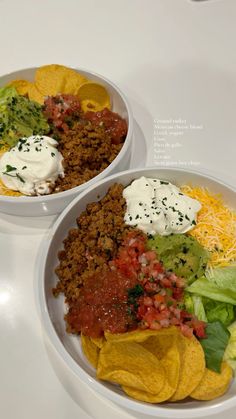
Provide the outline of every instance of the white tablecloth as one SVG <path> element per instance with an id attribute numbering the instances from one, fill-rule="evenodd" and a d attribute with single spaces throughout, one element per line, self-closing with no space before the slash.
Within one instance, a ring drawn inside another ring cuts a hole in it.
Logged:
<path id="1" fill-rule="evenodd" d="M 174 165 L 194 168 L 212 173 L 232 185 L 236 184 L 235 158 L 236 110 L 236 51 L 235 47 L 236 29 L 236 0 L 212 0 L 201 2 L 193 2 L 189 0 L 66 0 L 0 0 L 0 75 L 22 68 L 50 63 L 57 63 L 89 69 L 102 74 L 117 83 L 130 99 L 136 121 L 132 163 L 132 167 L 146 165 Z M 142 418 L 137 415 L 133 415 L 104 400 L 73 376 L 47 344 L 40 323 L 35 296 L 35 270 L 38 249 L 56 217 L 36 219 L 11 217 L 0 213 L 0 415 L 3 419 L 39 419 L 44 418 L 67 419 Z M 233 419 L 236 411 L 230 410 L 224 414 L 225 419 Z M 214 415 L 213 419 L 220 419 L 221 415 Z"/>

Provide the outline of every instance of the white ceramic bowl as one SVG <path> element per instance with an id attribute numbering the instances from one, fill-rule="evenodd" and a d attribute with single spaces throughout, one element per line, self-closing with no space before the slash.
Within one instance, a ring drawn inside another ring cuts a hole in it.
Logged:
<path id="1" fill-rule="evenodd" d="M 130 170 L 111 176 L 91 187 L 71 202 L 57 220 L 49 236 L 43 244 L 43 252 L 38 262 L 40 269 L 39 276 L 38 301 L 40 305 L 43 325 L 51 342 L 55 349 L 69 367 L 82 381 L 86 383 L 101 395 L 125 407 L 137 412 L 158 417 L 187 418 L 206 416 L 219 412 L 236 405 L 236 382 L 234 381 L 227 393 L 222 397 L 212 401 L 202 402 L 191 400 L 183 402 L 155 405 L 135 401 L 124 394 L 119 387 L 96 379 L 95 370 L 89 364 L 82 352 L 79 337 L 67 334 L 65 330 L 65 323 L 63 317 L 66 309 L 63 296 L 53 298 L 52 289 L 58 281 L 54 271 L 58 263 L 57 253 L 63 248 L 62 241 L 67 235 L 69 229 L 76 226 L 76 219 L 85 208 L 87 204 L 98 200 L 98 196 L 103 197 L 111 185 L 116 182 L 126 185 L 139 176 L 155 177 L 170 181 L 178 186 L 188 183 L 208 187 L 211 192 L 221 194 L 225 202 L 231 207 L 236 209 L 236 191 L 220 181 L 210 176 L 203 175 L 197 172 L 170 168 L 163 169 L 147 168 L 148 169 Z"/>
<path id="2" fill-rule="evenodd" d="M 121 150 L 117 156 L 107 168 L 95 177 L 80 186 L 55 194 L 50 195 L 29 197 L 30 196 L 10 197 L 0 195 L 0 211 L 8 214 L 20 216 L 39 216 L 56 214 L 61 212 L 78 194 L 105 177 L 112 174 L 128 168 L 130 159 L 133 131 L 133 118 L 130 106 L 125 96 L 115 84 L 104 77 L 95 73 L 81 69 L 75 69 L 80 73 L 89 79 L 99 82 L 106 87 L 110 95 L 112 106 L 112 110 L 117 113 L 127 121 L 128 127 L 127 137 Z M 12 80 L 19 79 L 25 79 L 30 81 L 34 81 L 34 75 L 37 68 L 28 68 L 5 75 L 0 77 L 0 87 L 4 86 Z"/>

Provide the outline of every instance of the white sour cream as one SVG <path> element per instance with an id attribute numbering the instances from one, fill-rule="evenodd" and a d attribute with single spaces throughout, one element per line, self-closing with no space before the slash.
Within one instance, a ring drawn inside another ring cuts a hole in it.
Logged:
<path id="1" fill-rule="evenodd" d="M 51 137 L 37 135 L 26 138 L 21 138 L 18 142 L 16 146 L 3 154 L 0 160 L 0 177 L 5 186 L 12 190 L 18 191 L 26 195 L 42 195 L 51 193 L 56 180 L 60 176 L 64 176 L 64 172 L 62 163 L 63 157 L 61 153 L 56 149 L 58 142 Z"/>
<path id="2" fill-rule="evenodd" d="M 159 234 L 163 236 L 180 233 L 184 233 L 192 229 L 196 224 L 196 217 L 198 212 L 201 208 L 201 204 L 196 200 L 184 195 L 179 188 L 169 182 L 156 179 L 142 177 L 132 182 L 123 192 L 123 196 L 126 200 L 127 208 L 125 216 L 125 223 L 132 226 L 136 226 L 147 234 Z"/>

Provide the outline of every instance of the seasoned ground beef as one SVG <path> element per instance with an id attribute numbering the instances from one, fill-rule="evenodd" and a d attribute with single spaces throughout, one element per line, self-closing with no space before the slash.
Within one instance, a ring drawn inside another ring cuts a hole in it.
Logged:
<path id="1" fill-rule="evenodd" d="M 51 128 L 50 135 L 54 138 L 58 140 L 58 151 L 60 151 L 63 157 L 64 177 L 59 177 L 55 184 L 54 193 L 71 189 L 88 181 L 104 170 L 115 159 L 122 147 L 126 137 L 128 128 L 127 123 L 122 117 L 106 108 L 99 112 L 88 112 L 84 113 L 80 105 L 80 101 L 77 96 L 65 94 L 59 94 L 55 96 L 46 98 L 43 108 L 46 117 Z"/>
<path id="2" fill-rule="evenodd" d="M 63 162 L 65 176 L 62 179 L 61 177 L 56 181 L 55 192 L 64 191 L 82 184 L 96 176 L 106 168 L 115 158 L 123 146 L 123 143 L 113 144 L 111 136 L 105 132 L 105 127 L 96 125 L 89 122 L 82 121 L 75 124 L 66 134 L 64 133 L 60 134 L 58 150 L 62 153 L 64 159 Z"/>
<path id="3" fill-rule="evenodd" d="M 56 297 L 59 293 L 64 293 L 67 302 L 70 306 L 78 297 L 81 287 L 86 279 L 95 273 L 105 269 L 108 262 L 116 256 L 118 247 L 121 243 L 125 235 L 132 228 L 124 224 L 124 216 L 126 208 L 126 202 L 122 195 L 123 190 L 123 186 L 119 184 L 114 184 L 100 201 L 89 204 L 86 209 L 77 220 L 78 227 L 70 230 L 68 236 L 64 241 L 64 249 L 58 255 L 60 263 L 56 269 L 56 273 L 59 279 L 56 287 L 53 291 Z"/>

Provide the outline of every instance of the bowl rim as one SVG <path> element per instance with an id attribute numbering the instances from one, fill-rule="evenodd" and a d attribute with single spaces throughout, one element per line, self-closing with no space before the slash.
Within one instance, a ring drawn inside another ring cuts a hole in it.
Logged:
<path id="1" fill-rule="evenodd" d="M 127 97 L 115 83 L 109 79 L 100 74 L 85 68 L 80 67 L 76 67 L 66 66 L 78 72 L 82 71 L 91 74 L 92 78 L 94 76 L 99 78 L 105 82 L 113 88 L 119 95 L 122 99 L 125 105 L 127 112 L 128 125 L 128 129 L 126 137 L 123 145 L 121 149 L 115 158 L 104 170 L 94 177 L 88 181 L 80 185 L 70 189 L 54 194 L 45 195 L 37 196 L 14 196 L 0 195 L 0 202 L 9 203 L 17 203 L 15 202 L 24 203 L 26 202 L 31 203 L 46 203 L 56 198 L 58 199 L 63 198 L 70 197 L 70 195 L 79 194 L 85 189 L 109 175 L 110 171 L 112 171 L 119 163 L 124 156 L 131 143 L 133 134 L 134 126 L 134 121 L 133 114 L 131 106 Z M 2 78 L 10 76 L 20 72 L 32 70 L 35 71 L 42 66 L 37 66 L 35 67 L 29 67 L 13 71 L 6 74 L 0 75 L 0 83 Z"/>
<path id="2" fill-rule="evenodd" d="M 177 166 L 165 167 L 154 166 L 150 167 L 133 169 L 120 172 L 103 179 L 84 191 L 78 196 L 73 199 L 63 211 L 56 220 L 49 233 L 44 239 L 41 244 L 38 257 L 37 270 L 37 286 L 35 290 L 35 296 L 44 330 L 51 344 L 64 363 L 68 366 L 72 373 L 84 383 L 92 388 L 100 396 L 130 410 L 149 415 L 159 415 L 166 418 L 190 418 L 201 417 L 204 415 L 212 415 L 226 410 L 236 406 L 236 395 L 227 400 L 215 402 L 214 406 L 204 405 L 197 407 L 175 408 L 174 402 L 171 408 L 160 404 L 150 404 L 137 401 L 127 396 L 125 397 L 104 386 L 97 380 L 88 375 L 76 362 L 66 349 L 57 334 L 52 322 L 48 309 L 46 301 L 44 277 L 48 251 L 55 233 L 64 219 L 73 207 L 77 205 L 78 201 L 88 194 L 96 187 L 105 184 L 118 177 L 124 175 L 140 174 L 140 176 L 145 173 L 148 177 L 148 172 L 158 171 L 175 172 L 195 174 L 213 181 L 228 189 L 236 194 L 236 188 L 235 188 L 211 174 L 201 171 L 176 167 Z"/>

